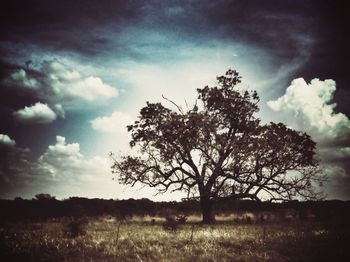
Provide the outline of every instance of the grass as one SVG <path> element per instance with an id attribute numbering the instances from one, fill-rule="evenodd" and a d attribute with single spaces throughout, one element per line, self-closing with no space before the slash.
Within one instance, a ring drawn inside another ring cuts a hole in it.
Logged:
<path id="1" fill-rule="evenodd" d="M 188 223 L 175 232 L 165 231 L 162 226 L 163 218 L 137 217 L 126 221 L 121 222 L 111 218 L 89 219 L 83 234 L 73 237 L 67 231 L 70 222 L 65 219 L 48 221 L 37 223 L 17 223 L 9 224 L 0 228 L 0 261 L 7 261 L 281 261 L 350 261 L 350 233 L 348 227 L 313 223 L 301 223 L 297 222 L 266 224 L 239 224 L 227 221 L 225 217 L 214 226 L 204 226 L 197 223 L 198 218 L 192 217 Z"/>

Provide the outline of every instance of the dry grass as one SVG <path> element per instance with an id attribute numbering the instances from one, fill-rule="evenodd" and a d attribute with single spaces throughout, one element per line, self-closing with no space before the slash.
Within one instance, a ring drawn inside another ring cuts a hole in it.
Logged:
<path id="1" fill-rule="evenodd" d="M 222 217 L 221 222 L 213 226 L 203 226 L 192 221 L 198 221 L 199 217 L 191 217 L 188 223 L 175 232 L 165 231 L 162 226 L 163 218 L 140 217 L 122 223 L 112 218 L 90 219 L 85 229 L 86 233 L 73 238 L 67 234 L 68 221 L 49 221 L 40 223 L 18 224 L 7 225 L 0 228 L 0 235 L 1 261 L 281 261 L 350 261 L 350 253 L 347 248 L 350 243 L 350 234 L 348 228 L 336 228 L 315 223 L 301 224 L 297 223 L 259 224 L 237 224 L 225 222 L 228 217 Z M 118 225 L 120 225 L 119 234 L 117 234 Z"/>

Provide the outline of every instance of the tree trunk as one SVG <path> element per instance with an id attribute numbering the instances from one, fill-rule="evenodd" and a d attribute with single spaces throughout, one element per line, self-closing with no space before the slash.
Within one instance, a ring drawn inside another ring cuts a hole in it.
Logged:
<path id="1" fill-rule="evenodd" d="M 215 222 L 215 217 L 213 213 L 212 204 L 213 204 L 209 197 L 200 197 L 200 203 L 202 214 L 202 223 L 205 224 L 211 224 Z"/>

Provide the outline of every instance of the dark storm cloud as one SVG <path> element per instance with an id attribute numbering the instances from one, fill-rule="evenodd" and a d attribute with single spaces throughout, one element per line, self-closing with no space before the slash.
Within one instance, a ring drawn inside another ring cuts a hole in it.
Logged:
<path id="1" fill-rule="evenodd" d="M 1 91 L 0 100 L 0 111 L 7 111 L 12 109 L 18 109 L 32 103 L 36 102 L 37 98 L 33 90 L 23 90 L 23 92 L 17 92 L 14 90 L 5 86 L 4 82 L 6 78 L 15 72 L 25 68 L 24 67 L 13 64 L 0 61 L 0 93 Z M 36 72 L 29 72 L 32 73 Z"/>
<path id="2" fill-rule="evenodd" d="M 336 98 L 339 103 L 339 110 L 350 114 L 348 106 L 350 94 L 348 88 L 350 80 L 348 47 L 350 46 L 346 2 L 342 1 L 280 1 L 274 0 L 262 1 L 247 0 L 249 1 L 216 1 L 210 6 L 205 6 L 200 10 L 207 18 L 213 29 L 221 32 L 221 36 L 238 40 L 265 49 L 275 60 L 275 67 L 290 63 L 297 58 L 303 61 L 300 65 L 290 76 L 288 80 L 302 76 L 308 81 L 316 77 L 323 79 L 335 79 L 338 84 L 338 92 Z"/>
<path id="3" fill-rule="evenodd" d="M 0 134 L 0 152 L 1 156 L 0 161 L 0 192 L 3 198 L 7 193 L 12 193 L 19 189 L 25 183 L 24 179 L 26 176 L 26 172 L 30 170 L 33 165 L 28 161 L 29 149 L 25 148 L 21 148 L 16 146 L 16 142 L 6 134 Z"/>
<path id="4" fill-rule="evenodd" d="M 246 1 L 217 1 L 203 5 L 196 11 L 207 20 L 205 24 L 209 26 L 211 32 L 216 32 L 221 39 L 229 39 L 264 49 L 274 61 L 271 70 L 275 70 L 280 67 L 295 62 L 299 62 L 299 66 L 287 77 L 284 87 L 292 78 L 303 77 L 308 81 L 316 77 L 322 79 L 333 79 L 337 81 L 337 92 L 335 98 L 338 103 L 338 111 L 343 112 L 349 115 L 350 94 L 348 86 L 350 81 L 350 73 L 348 64 L 350 40 L 349 34 L 346 1 L 282 1 L 274 0 L 260 1 L 248 0 Z M 201 30 L 208 30 L 208 26 Z"/>
<path id="5" fill-rule="evenodd" d="M 136 2 L 118 1 L 58 1 L 53 1 L 39 0 L 37 1 L 15 0 L 13 1 L 5 1 L 2 5 L 0 16 L 0 30 L 1 40 L 19 43 L 27 42 L 36 45 L 53 50 L 72 50 L 80 53 L 93 54 L 98 53 L 104 46 L 107 40 L 100 34 L 99 29 L 103 31 L 102 26 L 112 23 L 118 23 L 119 26 L 123 26 L 123 21 L 126 20 L 130 23 L 137 17 L 140 12 Z"/>
<path id="6" fill-rule="evenodd" d="M 338 103 L 338 110 L 349 115 L 349 93 L 347 86 L 350 81 L 350 73 L 347 65 L 349 40 L 348 36 L 346 8 L 341 2 L 308 0 L 310 1 L 272 0 L 261 1 L 247 0 L 197 1 L 37 1 L 20 1 L 5 1 L 0 11 L 0 52 L 3 58 L 12 61 L 22 53 L 26 54 L 42 50 L 54 52 L 68 52 L 88 61 L 92 57 L 95 61 L 109 59 L 111 55 L 124 59 L 130 59 L 136 61 L 170 61 L 181 56 L 174 51 L 180 49 L 183 41 L 199 46 L 217 42 L 237 43 L 261 49 L 268 53 L 264 67 L 276 72 L 287 65 L 298 65 L 279 86 L 286 86 L 291 79 L 302 76 L 308 81 L 315 77 L 322 79 L 330 78 L 336 80 L 338 84 L 336 99 Z M 284 91 L 280 88 L 280 95 Z"/>
<path id="7" fill-rule="evenodd" d="M 314 6 L 310 6 L 302 1 L 266 1 L 262 4 L 257 1 L 147 1 L 42 1 L 13 1 L 6 3 L 1 15 L 1 39 L 14 42 L 29 42 L 36 45 L 57 50 L 71 50 L 89 55 L 97 54 L 112 41 L 118 41 L 118 33 L 126 27 L 135 26 L 145 30 L 152 29 L 170 31 L 183 37 L 187 37 L 194 41 L 200 42 L 204 39 L 212 38 L 225 39 L 244 42 L 268 49 L 285 59 L 292 59 L 300 50 L 301 46 L 306 46 L 308 40 L 305 35 L 312 33 L 316 29 L 319 18 L 312 15 Z M 126 46 L 120 46 L 120 52 Z M 111 39 L 111 33 L 116 39 Z"/>
<path id="8" fill-rule="evenodd" d="M 310 39 L 305 30 L 305 26 L 311 29 L 315 27 L 315 22 L 306 15 L 308 11 L 307 6 L 300 1 L 266 1 L 265 2 L 249 1 L 220 1 L 203 6 L 198 12 L 205 16 L 211 29 L 219 33 L 221 37 L 246 43 L 271 51 L 271 55 L 277 56 L 281 59 L 292 59 L 300 54 L 300 46 L 307 46 Z"/>
<path id="9" fill-rule="evenodd" d="M 20 128 L 14 119 L 13 115 L 15 111 L 25 107 L 26 106 L 34 104 L 38 101 L 37 97 L 33 91 L 29 90 L 24 90 L 18 93 L 18 89 L 9 87 L 4 85 L 4 81 L 8 76 L 17 71 L 23 69 L 23 67 L 7 63 L 0 63 L 0 126 L 0 133 L 10 134 L 12 138 L 13 136 L 20 140 L 21 145 L 24 142 L 25 145 L 27 141 L 36 141 L 37 132 L 33 130 L 26 128 L 25 133 L 22 128 Z M 22 139 L 19 136 L 26 137 Z"/>
<path id="10" fill-rule="evenodd" d="M 7 1 L 1 10 L 0 31 L 2 41 L 31 44 L 49 50 L 77 52 L 86 56 L 99 56 L 107 49 L 117 56 L 128 56 L 137 60 L 147 55 L 147 46 L 152 45 L 152 49 L 163 48 L 159 44 L 174 47 L 169 41 L 180 41 L 184 39 L 199 44 L 210 41 L 228 41 L 250 45 L 266 50 L 274 61 L 274 69 L 300 59 L 305 65 L 295 72 L 296 77 L 302 73 L 307 79 L 314 76 L 333 78 L 332 76 L 347 77 L 344 54 L 349 43 L 345 36 L 346 14 L 340 3 L 332 3 L 335 1 L 290 1 L 268 0 L 263 2 L 251 0 L 198 1 L 43 1 Z M 146 33 L 153 30 L 163 34 L 170 34 L 174 36 L 168 41 L 146 38 L 142 35 L 142 31 Z M 137 27 L 134 35 L 132 29 L 124 35 L 122 31 Z M 329 65 L 333 65 L 329 70 Z"/>

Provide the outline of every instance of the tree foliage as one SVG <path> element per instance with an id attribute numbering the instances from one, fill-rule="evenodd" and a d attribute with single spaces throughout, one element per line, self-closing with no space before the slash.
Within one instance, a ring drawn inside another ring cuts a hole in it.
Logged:
<path id="1" fill-rule="evenodd" d="M 288 200 L 298 197 L 309 199 L 314 199 L 321 196 L 314 190 L 314 182 L 322 183 L 324 177 L 320 174 L 317 161 L 315 159 L 315 144 L 307 133 L 298 132 L 287 127 L 281 123 L 273 123 L 262 125 L 257 117 L 259 97 L 256 91 L 240 91 L 236 86 L 241 82 L 241 78 L 236 70 L 228 70 L 225 75 L 217 77 L 218 83 L 215 87 L 205 87 L 197 90 L 198 98 L 194 106 L 185 110 L 170 100 L 166 99 L 175 106 L 176 110 L 166 107 L 160 103 L 149 103 L 141 109 L 139 119 L 133 124 L 127 127 L 132 136 L 130 147 L 139 149 L 139 154 L 133 156 L 129 155 L 116 160 L 112 167 L 112 172 L 117 174 L 120 182 L 134 186 L 138 182 L 156 188 L 161 192 L 181 190 L 187 192 L 189 196 L 199 196 L 203 213 L 203 222 L 210 222 L 212 218 L 211 210 L 212 200 L 218 197 L 227 197 L 235 199 L 247 198 L 257 200 Z"/>

